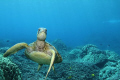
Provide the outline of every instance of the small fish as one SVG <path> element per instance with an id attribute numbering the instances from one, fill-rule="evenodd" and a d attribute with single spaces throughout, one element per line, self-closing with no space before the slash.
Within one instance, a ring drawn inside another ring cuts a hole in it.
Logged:
<path id="1" fill-rule="evenodd" d="M 9 40 L 6 40 L 6 42 L 9 42 Z"/>
<path id="2" fill-rule="evenodd" d="M 71 74 L 68 78 L 69 79 L 73 78 L 72 77 Z"/>
<path id="3" fill-rule="evenodd" d="M 92 74 L 90 75 L 93 77 L 96 75 Z"/>
<path id="4" fill-rule="evenodd" d="M 109 47 L 110 47 L 110 44 L 106 45 Z"/>

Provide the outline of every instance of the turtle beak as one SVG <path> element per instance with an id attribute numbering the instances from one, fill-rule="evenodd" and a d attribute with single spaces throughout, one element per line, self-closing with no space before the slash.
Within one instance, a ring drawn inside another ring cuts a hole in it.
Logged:
<path id="1" fill-rule="evenodd" d="M 45 28 L 39 28 L 37 34 L 37 39 L 41 40 L 39 41 L 44 41 L 46 38 L 47 33 L 47 29 Z"/>
<path id="2" fill-rule="evenodd" d="M 47 36 L 47 29 L 45 28 L 39 28 L 37 34 L 44 32 Z"/>

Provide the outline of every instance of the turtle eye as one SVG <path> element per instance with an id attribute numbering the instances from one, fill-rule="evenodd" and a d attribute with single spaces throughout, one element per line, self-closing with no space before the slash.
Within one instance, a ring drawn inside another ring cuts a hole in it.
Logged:
<path id="1" fill-rule="evenodd" d="M 47 33 L 47 29 L 45 29 L 45 33 Z"/>
<path id="2" fill-rule="evenodd" d="M 47 28 L 45 31 L 47 32 Z"/>
<path id="3" fill-rule="evenodd" d="M 41 29 L 38 29 L 39 32 Z"/>

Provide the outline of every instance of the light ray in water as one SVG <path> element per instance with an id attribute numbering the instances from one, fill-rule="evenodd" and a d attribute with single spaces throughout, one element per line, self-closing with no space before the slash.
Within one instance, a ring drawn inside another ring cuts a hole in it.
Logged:
<path id="1" fill-rule="evenodd" d="M 112 23 L 110 24 L 120 23 L 120 20 L 110 20 L 108 21 L 103 21 L 103 23 Z"/>

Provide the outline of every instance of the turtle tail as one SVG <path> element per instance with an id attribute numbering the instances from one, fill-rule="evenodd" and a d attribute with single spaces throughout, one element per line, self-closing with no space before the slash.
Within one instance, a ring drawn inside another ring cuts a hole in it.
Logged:
<path id="1" fill-rule="evenodd" d="M 16 44 L 7 50 L 3 55 L 5 57 L 9 56 L 10 55 L 15 53 L 24 48 L 27 48 L 28 46 L 28 44 L 26 43 L 19 43 L 17 44 Z"/>

